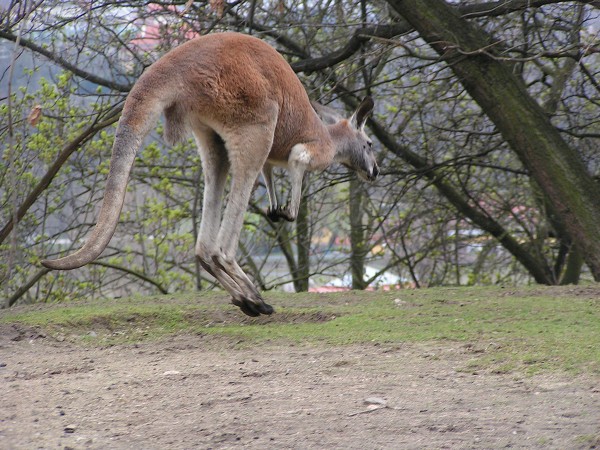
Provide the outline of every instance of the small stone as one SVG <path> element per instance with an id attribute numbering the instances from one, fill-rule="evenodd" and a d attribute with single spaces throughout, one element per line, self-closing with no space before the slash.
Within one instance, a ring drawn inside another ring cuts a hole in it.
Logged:
<path id="1" fill-rule="evenodd" d="M 406 301 L 399 298 L 396 298 L 394 301 L 395 306 L 398 307 L 407 307 L 409 304 L 410 303 Z"/>
<path id="2" fill-rule="evenodd" d="M 365 405 L 366 404 L 372 405 L 376 405 L 385 406 L 387 403 L 387 401 L 381 398 L 377 397 L 369 397 L 364 400 Z"/>
<path id="3" fill-rule="evenodd" d="M 176 375 L 180 374 L 180 371 L 174 370 L 168 370 L 163 373 L 164 376 Z"/>
<path id="4" fill-rule="evenodd" d="M 76 428 L 74 425 L 68 425 L 64 427 L 64 432 L 67 433 L 71 434 L 75 432 Z"/>

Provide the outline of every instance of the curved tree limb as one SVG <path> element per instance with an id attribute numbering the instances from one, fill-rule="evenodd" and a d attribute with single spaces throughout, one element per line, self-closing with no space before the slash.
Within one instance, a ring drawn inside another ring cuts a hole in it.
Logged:
<path id="1" fill-rule="evenodd" d="M 168 294 L 168 290 L 159 283 L 151 278 L 141 273 L 122 266 L 101 261 L 95 261 L 89 264 L 105 267 L 112 269 L 121 271 L 140 279 L 154 286 L 163 294 Z M 47 268 L 42 268 L 37 272 L 9 298 L 5 306 L 11 307 L 32 287 L 44 276 L 52 270 Z"/>
<path id="2" fill-rule="evenodd" d="M 458 11 L 464 18 L 485 17 L 495 17 L 523 10 L 528 8 L 545 6 L 551 4 L 566 3 L 565 0 L 499 0 L 479 4 L 479 3 L 460 5 L 457 6 Z M 595 7 L 600 7 L 600 1 L 590 1 L 580 0 L 575 3 L 589 4 Z"/>
<path id="3" fill-rule="evenodd" d="M 49 59 L 75 75 L 93 83 L 121 92 L 129 92 L 131 85 L 127 84 L 123 84 L 100 77 L 90 72 L 84 70 L 80 67 L 71 63 L 64 58 L 39 45 L 27 39 L 22 38 L 21 36 L 19 44 L 23 47 L 27 48 Z M 5 30 L 0 30 L 0 38 L 15 42 L 17 41 L 17 36 Z"/>
<path id="4" fill-rule="evenodd" d="M 357 29 L 344 47 L 326 55 L 309 59 L 298 61 L 290 64 L 295 72 L 312 72 L 325 69 L 347 59 L 357 52 L 365 42 L 369 41 L 371 37 L 385 38 L 388 39 L 403 33 L 409 32 L 413 29 L 407 22 L 403 21 L 398 23 L 389 25 L 376 25 Z"/>
<path id="5" fill-rule="evenodd" d="M 362 45 L 372 38 L 389 39 L 399 35 L 411 32 L 415 28 L 400 16 L 394 24 L 368 26 L 356 30 L 347 42 L 345 46 L 326 55 L 308 59 L 304 59 L 291 64 L 295 72 L 312 72 L 331 67 L 347 59 L 359 51 Z M 538 7 L 551 4 L 565 3 L 565 0 L 501 0 L 483 3 L 465 4 L 456 6 L 459 13 L 466 18 L 491 17 L 503 15 L 523 10 L 532 7 Z M 580 1 L 579 3 L 600 7 L 600 1 Z"/>
<path id="6" fill-rule="evenodd" d="M 432 167 L 426 159 L 413 152 L 409 149 L 397 143 L 395 139 L 374 120 L 368 119 L 369 127 L 377 138 L 386 148 L 421 172 L 456 209 L 478 227 L 494 236 L 501 244 L 507 250 L 525 267 L 538 283 L 547 285 L 555 283 L 552 271 L 545 261 L 538 259 L 526 249 L 498 222 L 469 204 L 467 200 Z"/>
<path id="7" fill-rule="evenodd" d="M 31 278 L 15 292 L 12 296 L 8 298 L 6 305 L 1 305 L 0 307 L 11 307 L 34 285 L 45 275 L 52 270 L 47 268 L 42 268 Z"/>
<path id="8" fill-rule="evenodd" d="M 598 205 L 600 190 L 576 150 L 567 143 L 549 120 L 546 113 L 536 100 L 528 93 L 522 81 L 515 76 L 509 66 L 485 54 L 475 53 L 471 56 L 465 56 L 456 49 L 471 53 L 490 44 L 490 37 L 483 29 L 461 17 L 459 10 L 443 0 L 386 0 L 394 9 L 414 25 L 422 39 L 428 43 L 446 61 L 465 89 L 495 125 L 507 142 L 548 198 L 551 213 L 559 216 L 572 240 L 581 252 L 595 279 L 600 282 L 600 209 Z"/>
<path id="9" fill-rule="evenodd" d="M 163 294 L 168 294 L 168 290 L 159 283 L 151 278 L 143 274 L 144 273 L 137 272 L 129 268 L 106 262 L 97 260 L 88 264 L 100 266 L 124 272 L 128 274 L 136 277 L 154 286 Z"/>
<path id="10" fill-rule="evenodd" d="M 387 39 L 413 30 L 412 26 L 400 17 L 397 22 L 392 24 L 376 25 L 360 28 L 355 31 L 344 47 L 319 57 L 303 59 L 292 64 L 293 69 L 297 72 L 311 72 L 327 68 L 344 61 L 360 50 L 362 45 L 373 37 Z M 539 7 L 551 4 L 564 3 L 564 0 L 502 0 L 483 3 L 466 4 L 457 6 L 458 11 L 466 18 L 491 17 L 503 15 L 533 7 Z M 84 79 L 120 92 L 128 92 L 131 86 L 106 79 L 84 70 L 45 48 L 29 40 L 21 38 L 20 45 L 42 55 L 78 76 Z M 251 23 L 252 28 L 269 35 L 285 45 L 297 54 L 304 54 L 303 50 L 285 37 L 255 23 Z M 0 37 L 15 42 L 18 36 L 4 30 L 0 30 Z M 600 8 L 600 0 L 586 1 L 581 0 L 577 3 L 588 4 Z"/>
<path id="11" fill-rule="evenodd" d="M 92 123 L 75 138 L 64 147 L 54 162 L 49 168 L 45 175 L 40 179 L 38 183 L 19 207 L 17 211 L 17 220 L 21 220 L 42 193 L 50 184 L 52 180 L 68 159 L 79 147 L 94 137 L 97 132 L 115 123 L 120 117 L 121 107 L 117 107 L 112 110 L 107 118 L 101 122 Z M 14 224 L 12 217 L 7 224 L 0 231 L 0 245 L 8 237 L 13 228 Z"/>

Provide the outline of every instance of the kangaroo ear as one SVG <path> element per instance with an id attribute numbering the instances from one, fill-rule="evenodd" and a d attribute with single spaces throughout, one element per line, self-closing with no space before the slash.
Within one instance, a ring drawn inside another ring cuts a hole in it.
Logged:
<path id="1" fill-rule="evenodd" d="M 359 129 L 363 128 L 368 117 L 372 113 L 374 106 L 374 102 L 371 96 L 366 96 L 362 101 L 350 119 L 353 124 Z"/>
<path id="2" fill-rule="evenodd" d="M 343 119 L 343 118 L 338 112 L 331 108 L 323 105 L 315 101 L 311 101 L 311 105 L 323 122 L 328 125 L 336 123 Z"/>

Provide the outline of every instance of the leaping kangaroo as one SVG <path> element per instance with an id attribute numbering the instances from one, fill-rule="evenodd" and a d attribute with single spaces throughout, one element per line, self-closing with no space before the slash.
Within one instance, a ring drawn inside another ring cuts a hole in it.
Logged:
<path id="1" fill-rule="evenodd" d="M 135 84 L 127 97 L 115 136 L 105 193 L 97 222 L 83 247 L 71 255 L 55 260 L 45 260 L 41 263 L 50 269 L 66 270 L 80 267 L 96 259 L 106 247 L 114 233 L 124 201 L 128 179 L 138 149 L 161 115 L 165 116 L 165 137 L 171 145 L 181 140 L 191 132 L 197 142 L 205 181 L 201 224 L 195 250 L 200 263 L 232 296 L 232 302 L 248 315 L 271 314 L 274 308 L 265 303 L 257 289 L 235 260 L 245 212 L 257 177 L 262 172 L 267 188 L 270 204 L 267 213 L 272 220 L 295 220 L 300 203 L 303 175 L 306 170 L 322 170 L 336 161 L 356 171 L 363 179 L 374 180 L 379 172 L 370 140 L 364 131 L 364 124 L 373 107 L 373 100 L 367 96 L 350 119 L 344 119 L 330 109 L 309 101 L 306 91 L 288 63 L 274 48 L 257 38 L 235 33 L 217 33 L 196 38 L 170 51 L 147 69 Z M 278 204 L 271 173 L 273 166 L 287 167 L 291 182 L 291 192 L 287 205 Z M 221 216 L 226 179 L 231 173 L 231 185 L 227 204 Z"/>

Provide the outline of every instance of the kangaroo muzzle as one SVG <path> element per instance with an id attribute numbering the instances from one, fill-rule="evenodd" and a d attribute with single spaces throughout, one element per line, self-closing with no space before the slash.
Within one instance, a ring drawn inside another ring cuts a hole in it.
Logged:
<path id="1" fill-rule="evenodd" d="M 367 177 L 370 182 L 375 181 L 376 179 L 379 175 L 380 174 L 380 170 L 377 164 L 375 163 L 373 167 L 371 169 L 367 174 Z"/>

